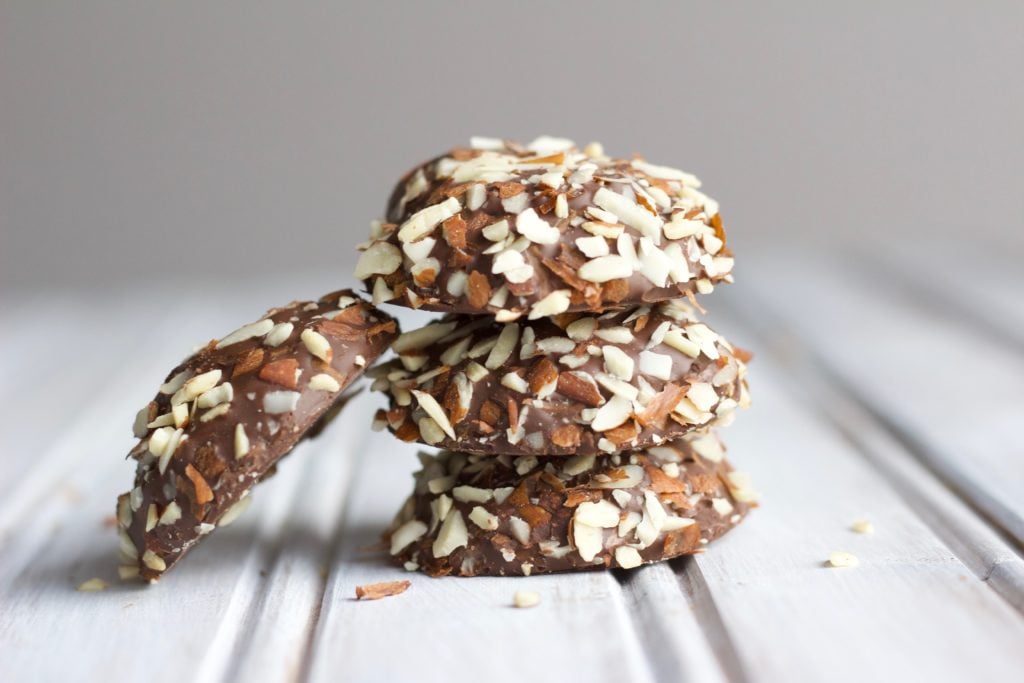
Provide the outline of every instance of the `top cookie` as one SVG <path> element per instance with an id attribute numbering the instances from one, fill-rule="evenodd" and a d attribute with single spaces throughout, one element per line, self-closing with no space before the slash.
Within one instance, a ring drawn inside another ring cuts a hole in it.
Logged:
<path id="1" fill-rule="evenodd" d="M 717 203 L 699 191 L 700 180 L 685 172 L 635 159 L 608 158 L 596 142 L 579 151 L 570 140 L 542 137 L 525 146 L 508 141 L 474 138 L 469 148 L 457 148 L 414 169 L 399 182 L 389 201 L 386 222 L 374 223 L 372 239 L 365 245 L 355 273 L 373 294 L 375 305 L 385 301 L 431 310 L 473 314 L 488 313 L 505 323 L 526 314 L 531 320 L 567 312 L 633 306 L 712 291 L 715 283 L 730 282 L 733 259 L 727 247 Z"/>

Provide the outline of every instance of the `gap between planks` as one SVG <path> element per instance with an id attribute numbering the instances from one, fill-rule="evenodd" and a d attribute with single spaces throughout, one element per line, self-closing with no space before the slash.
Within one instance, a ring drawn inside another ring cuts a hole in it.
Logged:
<path id="1" fill-rule="evenodd" d="M 771 299 L 748 293 L 742 301 L 728 294 L 721 300 L 737 305 L 765 328 L 782 319 L 791 333 L 783 358 L 795 349 L 817 358 L 817 364 L 844 384 L 927 467 L 983 511 L 1021 546 L 1024 542 L 1024 473 L 1021 446 L 1013 425 L 1024 406 L 1024 400 L 1004 378 L 1024 371 L 1024 357 L 1003 338 L 965 324 L 952 306 L 938 311 L 934 306 L 915 308 L 915 298 L 876 278 L 830 251 L 799 259 L 787 254 L 769 252 L 763 263 L 755 264 L 754 273 L 763 281 L 761 290 L 771 292 Z"/>
<path id="2" fill-rule="evenodd" d="M 836 432 L 849 442 L 869 465 L 884 476 L 929 527 L 977 577 L 1017 611 L 1024 616 L 1024 562 L 1019 555 L 1017 540 L 983 509 L 978 508 L 971 496 L 965 495 L 957 481 L 952 481 L 930 466 L 931 459 L 923 455 L 924 446 L 913 440 L 897 425 L 887 420 L 885 415 L 871 409 L 861 394 L 841 377 L 834 374 L 823 359 L 797 340 L 797 335 L 776 323 L 785 316 L 760 299 L 749 296 L 742 306 L 731 300 L 732 310 L 726 307 L 726 318 L 744 317 L 746 331 L 753 334 L 760 344 L 784 363 L 797 390 L 790 389 L 792 394 L 826 419 Z"/>

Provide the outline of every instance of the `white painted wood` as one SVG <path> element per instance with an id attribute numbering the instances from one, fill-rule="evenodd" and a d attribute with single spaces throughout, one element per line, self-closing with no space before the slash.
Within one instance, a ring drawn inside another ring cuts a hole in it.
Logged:
<path id="1" fill-rule="evenodd" d="M 572 575 L 507 578 L 437 579 L 391 567 L 380 550 L 370 551 L 412 487 L 411 472 L 416 469 L 415 448 L 399 444 L 388 433 L 378 433 L 366 440 L 350 494 L 350 501 L 341 530 L 341 542 L 326 592 L 310 665 L 311 681 L 336 681 L 343 671 L 348 680 L 441 681 L 460 680 L 521 681 L 538 671 L 548 680 L 623 681 L 650 681 L 651 675 L 629 616 L 621 588 L 610 572 L 589 572 Z M 408 579 L 413 585 L 403 595 L 372 602 L 356 602 L 354 592 L 357 584 Z M 510 605 L 517 589 L 540 593 L 542 604 L 532 609 L 516 609 Z"/>
<path id="2" fill-rule="evenodd" d="M 1020 612 L 1024 615 L 1024 560 L 960 498 L 914 457 L 859 403 L 794 355 L 780 350 L 793 343 L 793 338 L 780 331 L 773 316 L 744 307 L 747 313 L 743 330 L 756 338 L 758 348 L 771 353 L 769 358 L 782 360 L 788 387 L 798 400 L 815 407 L 831 428 L 857 447 L 857 452 L 885 477 L 914 511 L 978 578 L 984 581 Z M 763 325 L 758 327 L 754 320 L 760 320 Z"/>
<path id="3" fill-rule="evenodd" d="M 951 479 L 993 464 L 969 444 L 972 435 L 1013 434 L 1012 414 L 991 414 L 995 405 L 1019 406 L 993 382 L 984 385 L 990 415 L 971 403 L 956 406 L 984 429 L 935 417 L 942 402 L 927 393 L 954 389 L 954 380 L 929 372 L 935 357 L 975 358 L 960 346 L 979 346 L 987 359 L 974 369 L 1021 361 L 1005 340 L 988 343 L 937 310 L 919 310 L 895 297 L 889 301 L 831 264 L 818 268 L 813 289 L 785 279 L 794 266 L 768 260 L 746 264 L 743 301 L 756 300 L 749 281 L 774 294 L 748 314 L 764 339 L 733 322 L 735 341 L 758 351 L 751 369 L 755 403 L 725 435 L 736 463 L 753 473 L 765 505 L 702 556 L 620 574 L 596 572 L 522 579 L 433 579 L 392 568 L 372 545 L 410 488 L 416 448 L 366 429 L 379 398 L 361 395 L 322 436 L 284 460 L 280 473 L 254 491 L 254 504 L 232 528 L 217 531 L 154 588 L 120 585 L 114 579 L 116 538 L 102 523 L 133 474 L 123 457 L 131 443 L 130 420 L 169 367 L 191 347 L 290 298 L 316 295 L 330 288 L 331 273 L 224 288 L 198 282 L 131 293 L 68 294 L 48 307 L 90 339 L 64 376 L 59 400 L 13 359 L 45 359 L 62 349 L 55 339 L 36 339 L 47 301 L 17 310 L 25 326 L 5 327 L 0 340 L 0 464 L 0 681 L 134 680 L 345 681 L 416 680 L 756 681 L 1012 679 L 1024 666 L 1020 557 L 845 392 L 871 399 L 925 447 L 924 462 Z M 971 502 L 1013 503 L 997 470 L 985 469 L 967 490 Z M 406 594 L 369 603 L 353 601 L 355 585 L 398 578 L 414 582 Z M 821 563 L 833 549 L 849 549 L 862 559 L 857 570 L 826 569 Z M 786 324 L 828 364 L 823 372 L 783 336 Z M 530 611 L 509 607 L 514 591 L 540 592 L 543 603 Z M 94 575 L 112 581 L 106 592 L 85 594 L 73 587 Z M 875 536 L 855 536 L 847 526 L 862 515 L 877 524 Z M 892 398 L 868 386 L 880 371 L 888 377 Z M 709 303 L 737 301 L 727 287 Z M 946 341 L 918 350 L 935 330 Z M 910 370 L 899 358 L 920 359 Z M 914 396 L 911 408 L 895 400 Z"/>
<path id="4" fill-rule="evenodd" d="M 957 314 L 966 316 L 1001 335 L 1024 352 L 1024 302 L 1020 299 L 1024 288 L 1024 270 L 1020 254 L 987 248 L 979 249 L 967 239 L 960 244 L 937 242 L 924 245 L 914 244 L 898 244 L 891 255 L 864 254 L 861 260 L 866 269 L 882 273 L 896 285 L 906 288 L 917 298 L 917 304 L 955 310 Z"/>
<path id="5" fill-rule="evenodd" d="M 271 535 L 261 563 L 266 572 L 258 601 L 247 616 L 236 645 L 229 678 L 236 681 L 296 680 L 307 667 L 307 655 L 319 615 L 333 550 L 339 540 L 338 529 L 350 487 L 352 467 L 362 456 L 363 435 L 374 411 L 371 401 L 352 401 L 335 422 L 319 437 L 303 444 L 306 465 L 298 491 L 286 515 L 281 517 Z"/>
<path id="6" fill-rule="evenodd" d="M 695 604 L 693 591 L 686 578 L 678 575 L 674 568 L 682 569 L 684 561 L 644 566 L 632 572 L 619 572 L 617 576 L 623 584 L 628 609 L 639 637 L 658 681 L 697 681 L 710 683 L 739 679 L 732 658 L 720 647 L 714 625 L 706 617 L 705 605 Z"/>
<path id="7" fill-rule="evenodd" d="M 728 635 L 728 646 L 737 655 L 745 679 L 753 681 L 832 681 L 905 680 L 956 681 L 975 679 L 1009 680 L 1024 668 L 1024 619 L 963 564 L 876 470 L 805 404 L 796 403 L 784 372 L 765 354 L 754 364 L 754 408 L 739 417 L 726 436 L 730 456 L 752 475 L 765 503 L 737 529 L 694 560 L 704 585 L 694 582 L 694 591 L 705 591 Z M 860 567 L 848 569 L 827 568 L 825 562 L 833 550 L 849 551 L 859 557 Z M 878 531 L 870 536 L 853 533 L 849 525 L 861 517 L 872 521 Z"/>
<path id="8" fill-rule="evenodd" d="M 852 389 L 867 406 L 897 428 L 927 463 L 1024 544 L 1024 440 L 1020 439 L 1024 402 L 1018 379 L 1024 377 L 1024 355 L 1001 339 L 966 325 L 953 307 L 945 314 L 934 308 L 914 307 L 912 297 L 848 265 L 842 257 L 822 253 L 811 258 L 781 255 L 754 264 L 748 277 L 763 283 L 757 294 L 748 291 L 741 297 L 725 296 L 752 313 L 769 311 L 775 325 L 788 328 L 793 336 L 792 354 L 812 354 L 828 366 L 828 371 Z"/>

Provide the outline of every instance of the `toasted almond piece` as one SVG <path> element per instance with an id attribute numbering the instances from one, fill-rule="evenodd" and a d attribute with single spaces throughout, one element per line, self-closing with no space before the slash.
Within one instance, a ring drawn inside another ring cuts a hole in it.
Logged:
<path id="1" fill-rule="evenodd" d="M 356 600 L 374 600 L 401 594 L 405 592 L 411 585 L 410 580 L 402 580 L 398 581 L 383 582 L 371 584 L 360 585 L 355 588 Z"/>
<path id="2" fill-rule="evenodd" d="M 259 372 L 258 377 L 264 381 L 282 386 L 289 389 L 295 389 L 297 386 L 297 372 L 299 364 L 297 359 L 293 358 L 282 358 L 266 364 Z M 200 401 L 206 396 L 212 392 L 208 392 L 200 397 Z"/>
<path id="3" fill-rule="evenodd" d="M 605 402 L 595 381 L 589 374 L 579 371 L 569 371 L 559 374 L 557 388 L 558 393 L 581 402 L 590 407 L 596 407 Z"/>

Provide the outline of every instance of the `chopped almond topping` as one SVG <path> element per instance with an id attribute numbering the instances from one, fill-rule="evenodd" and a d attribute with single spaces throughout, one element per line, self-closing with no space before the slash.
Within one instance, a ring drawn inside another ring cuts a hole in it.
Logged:
<path id="1" fill-rule="evenodd" d="M 719 491 L 720 483 L 716 477 L 704 474 L 692 474 L 690 478 L 691 487 L 694 492 L 703 494 L 712 495 Z"/>
<path id="2" fill-rule="evenodd" d="M 213 500 L 214 496 L 212 491 L 207 482 L 199 472 L 192 464 L 187 464 L 185 471 L 186 476 L 192 481 L 195 491 L 197 504 L 204 505 Z"/>
<path id="3" fill-rule="evenodd" d="M 624 300 L 629 294 L 629 279 L 619 278 L 621 279 L 614 279 L 604 283 L 602 290 L 603 298 L 612 303 L 617 303 Z"/>
<path id="4" fill-rule="evenodd" d="M 518 424 L 519 414 L 519 407 L 515 400 L 510 396 L 507 400 L 507 409 L 509 420 L 509 424 L 510 428 L 514 428 Z"/>
<path id="5" fill-rule="evenodd" d="M 526 187 L 524 184 L 516 182 L 501 182 L 494 184 L 498 187 L 500 199 L 506 199 L 515 196 L 525 191 Z"/>
<path id="6" fill-rule="evenodd" d="M 539 360 L 531 369 L 528 374 L 527 378 L 531 393 L 538 394 L 545 387 L 557 381 L 559 376 L 558 370 L 552 361 L 545 357 Z"/>
<path id="7" fill-rule="evenodd" d="M 585 502 L 597 503 L 598 501 L 602 500 L 603 496 L 601 491 L 590 489 L 579 488 L 574 489 L 569 492 L 563 505 L 566 507 L 574 508 Z"/>
<path id="8" fill-rule="evenodd" d="M 621 425 L 603 432 L 603 436 L 618 446 L 632 442 L 637 438 L 638 432 L 635 421 L 629 420 Z"/>
<path id="9" fill-rule="evenodd" d="M 298 361 L 293 358 L 288 358 L 270 362 L 261 369 L 259 373 L 259 379 L 291 389 L 297 388 L 297 377 Z"/>
<path id="10" fill-rule="evenodd" d="M 645 407 L 644 411 L 637 415 L 637 419 L 644 427 L 661 427 L 673 409 L 686 394 L 688 389 L 668 382 L 663 390 L 654 396 Z"/>
<path id="11" fill-rule="evenodd" d="M 528 164 L 561 165 L 565 163 L 565 151 L 546 156 L 524 159 L 519 163 Z"/>
<path id="12" fill-rule="evenodd" d="M 234 378 L 254 371 L 259 368 L 263 361 L 265 351 L 259 347 L 251 349 L 241 360 L 236 363 L 232 372 L 232 378 Z"/>
<path id="13" fill-rule="evenodd" d="M 466 295 L 469 305 L 476 309 L 481 309 L 486 306 L 491 297 L 491 286 L 486 276 L 478 271 L 472 271 L 469 275 L 467 284 Z"/>
<path id="14" fill-rule="evenodd" d="M 649 464 L 645 466 L 645 470 L 651 481 L 650 489 L 657 493 L 661 494 L 668 493 L 684 493 L 687 489 L 682 479 L 670 477 L 662 469 L 656 466 Z"/>
<path id="15" fill-rule="evenodd" d="M 442 229 L 446 242 L 453 248 L 463 249 L 467 247 L 466 237 L 467 225 L 465 220 L 458 214 L 442 222 Z"/>
<path id="16" fill-rule="evenodd" d="M 411 419 L 406 419 L 394 432 L 395 436 L 402 441 L 407 442 L 417 441 L 420 437 L 420 431 L 418 427 Z"/>
<path id="17" fill-rule="evenodd" d="M 680 529 L 666 534 L 662 551 L 665 556 L 672 556 L 691 553 L 698 545 L 700 541 L 700 533 L 698 524 L 691 524 Z"/>
<path id="18" fill-rule="evenodd" d="M 495 403 L 489 400 L 485 400 L 481 406 L 480 411 L 481 420 L 492 427 L 497 426 L 501 418 L 502 412 L 501 408 Z"/>
<path id="19" fill-rule="evenodd" d="M 592 408 L 603 404 L 603 399 L 595 381 L 581 378 L 577 372 L 562 372 L 558 377 L 557 392 L 565 396 L 577 400 Z"/>
<path id="20" fill-rule="evenodd" d="M 574 449 L 578 447 L 580 443 L 581 431 L 580 426 L 573 424 L 565 424 L 555 429 L 551 435 L 551 441 L 557 446 L 568 449 Z"/>

